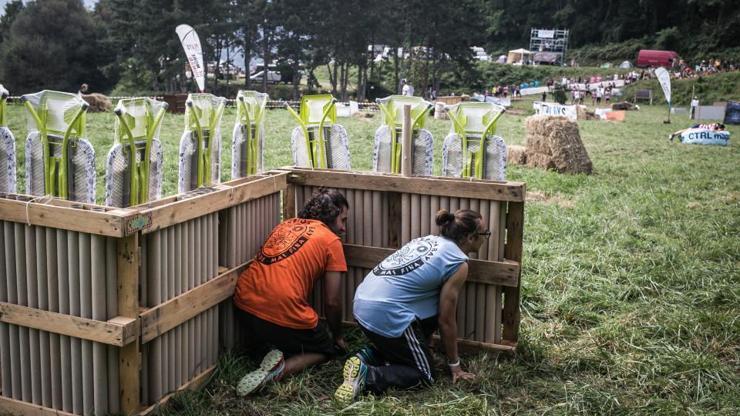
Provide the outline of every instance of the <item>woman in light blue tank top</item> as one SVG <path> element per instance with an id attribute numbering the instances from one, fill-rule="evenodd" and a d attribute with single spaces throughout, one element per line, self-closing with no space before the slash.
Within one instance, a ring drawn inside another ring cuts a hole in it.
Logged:
<path id="1" fill-rule="evenodd" d="M 467 253 L 476 252 L 492 233 L 484 228 L 481 214 L 471 210 L 458 210 L 453 214 L 441 209 L 436 218 L 440 235 L 431 235 L 414 239 L 378 264 L 365 278 L 355 292 L 353 313 L 370 343 L 346 361 L 343 370 L 344 381 L 334 394 L 339 401 L 350 401 L 365 389 L 379 395 L 391 386 L 405 388 L 434 383 L 434 376 L 429 341 L 433 332 L 439 328 L 453 382 L 462 379 L 473 379 L 475 375 L 462 370 L 458 356 L 456 311 L 458 296 L 468 275 Z"/>

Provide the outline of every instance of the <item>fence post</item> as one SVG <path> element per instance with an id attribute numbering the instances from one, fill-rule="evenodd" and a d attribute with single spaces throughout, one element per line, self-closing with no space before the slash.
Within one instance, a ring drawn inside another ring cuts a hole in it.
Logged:
<path id="1" fill-rule="evenodd" d="M 515 261 L 520 263 L 518 282 L 516 287 L 503 287 L 504 305 L 502 318 L 503 330 L 503 340 L 508 343 L 516 345 L 518 337 L 520 318 L 520 296 L 521 274 L 522 245 L 523 241 L 524 209 L 524 202 L 508 202 L 508 213 L 506 219 L 506 228 L 507 232 L 504 253 L 505 259 Z"/>
<path id="2" fill-rule="evenodd" d="M 402 151 L 401 174 L 403 176 L 412 176 L 413 172 L 413 146 L 412 137 L 411 114 L 411 106 L 407 104 L 403 106 L 403 117 L 402 140 Z"/>
<path id="3" fill-rule="evenodd" d="M 119 316 L 137 319 L 139 312 L 138 288 L 139 278 L 139 243 L 138 232 L 118 241 L 117 252 L 118 298 Z M 119 359 L 119 376 L 121 412 L 126 415 L 138 413 L 140 406 L 140 372 L 139 337 L 137 333 L 136 340 L 121 348 Z"/>

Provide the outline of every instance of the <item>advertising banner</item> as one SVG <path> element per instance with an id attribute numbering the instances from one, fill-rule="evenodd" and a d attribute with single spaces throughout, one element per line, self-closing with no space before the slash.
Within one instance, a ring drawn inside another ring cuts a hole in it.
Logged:
<path id="1" fill-rule="evenodd" d="M 176 31 L 187 57 L 192 73 L 201 92 L 205 91 L 205 70 L 203 62 L 203 57 L 201 45 L 198 35 L 192 27 L 188 25 L 183 24 L 176 27 Z"/>

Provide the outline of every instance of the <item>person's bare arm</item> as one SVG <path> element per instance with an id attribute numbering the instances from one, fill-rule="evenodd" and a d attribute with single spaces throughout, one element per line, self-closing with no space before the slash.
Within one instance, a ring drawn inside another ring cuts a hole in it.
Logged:
<path id="1" fill-rule="evenodd" d="M 324 276 L 324 296 L 326 320 L 337 344 L 346 350 L 346 346 L 342 334 L 341 322 L 343 313 L 343 309 L 341 293 L 341 286 L 342 272 L 326 272 Z"/>
<path id="2" fill-rule="evenodd" d="M 474 374 L 463 371 L 459 363 L 459 358 L 457 344 L 457 317 L 456 317 L 458 297 L 467 277 L 468 271 L 468 263 L 463 263 L 453 275 L 447 281 L 442 288 L 440 295 L 440 302 L 439 325 L 441 336 L 441 341 L 444 346 L 453 381 L 453 383 L 460 379 L 469 380 L 475 378 Z"/>

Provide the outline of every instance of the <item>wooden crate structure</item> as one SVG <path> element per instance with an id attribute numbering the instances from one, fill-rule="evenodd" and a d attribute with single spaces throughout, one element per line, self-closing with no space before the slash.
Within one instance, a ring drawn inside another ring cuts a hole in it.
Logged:
<path id="1" fill-rule="evenodd" d="M 294 168 L 290 173 L 284 206 L 286 218 L 294 215 L 317 187 L 334 187 L 344 194 L 350 205 L 344 249 L 349 268 L 343 287 L 344 321 L 353 323 L 352 304 L 355 290 L 367 273 L 382 260 L 411 239 L 436 233 L 435 217 L 438 210 L 444 208 L 453 212 L 461 208 L 473 209 L 481 213 L 492 235 L 477 254 L 471 255 L 470 272 L 464 291 L 459 300 L 457 313 L 459 341 L 464 346 L 512 351 L 516 347 L 520 317 L 519 301 L 525 185 L 521 183 L 454 179 L 443 177 L 405 177 L 395 175 L 302 169 Z M 322 311 L 321 287 L 316 287 L 313 294 L 314 307 Z"/>
<path id="2" fill-rule="evenodd" d="M 180 389 L 196 387 L 207 380 L 217 362 L 220 350 L 232 346 L 237 333 L 230 305 L 236 279 L 281 215 L 281 196 L 287 185 L 285 171 L 246 178 L 132 208 L 116 209 L 15 195 L 0 195 L 0 374 L 1 378 L 0 413 L 23 414 L 68 414 L 149 413 Z"/>
<path id="3" fill-rule="evenodd" d="M 472 256 L 470 276 L 458 309 L 459 341 L 466 346 L 513 351 L 518 333 L 524 190 L 522 183 L 478 181 L 287 168 L 245 178 L 131 208 L 119 209 L 18 195 L 0 195 L 0 413 L 50 415 L 124 413 L 149 414 L 179 390 L 198 387 L 207 380 L 216 365 L 219 353 L 242 341 L 231 300 L 236 280 L 280 218 L 293 217 L 317 186 L 340 188 L 351 205 L 345 251 L 350 269 L 344 284 L 345 321 L 352 322 L 353 292 L 368 270 L 409 239 L 435 232 L 434 215 L 439 208 L 469 208 L 481 211 L 494 235 L 476 256 Z M 313 295 L 315 305 L 321 310 L 320 286 Z"/>

